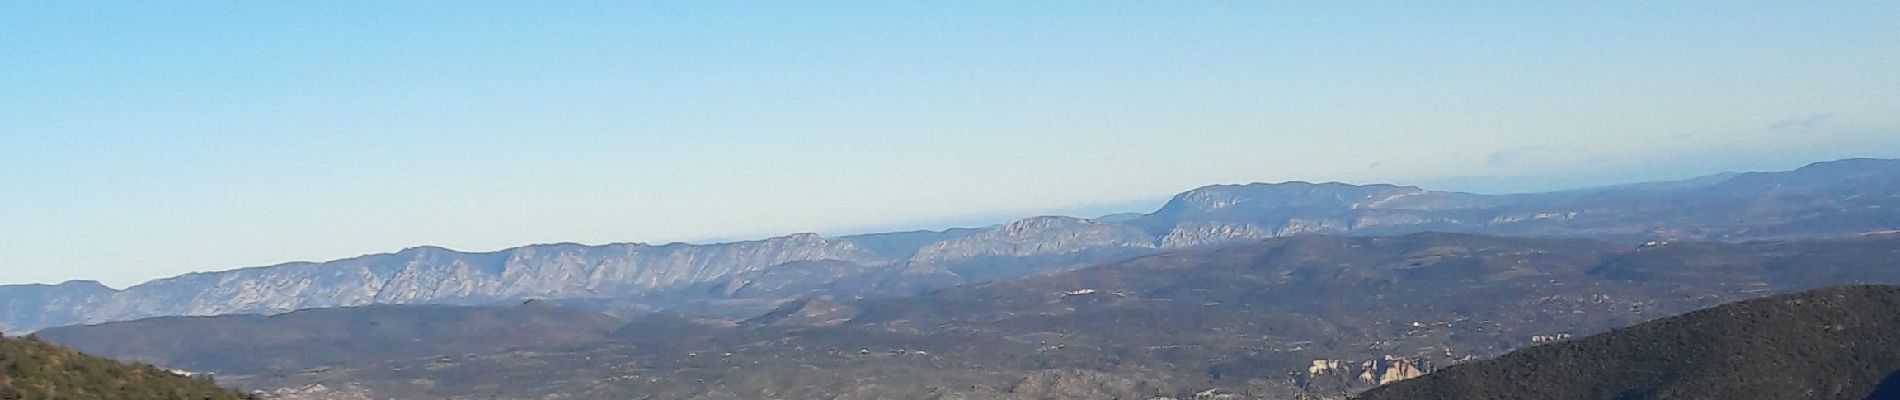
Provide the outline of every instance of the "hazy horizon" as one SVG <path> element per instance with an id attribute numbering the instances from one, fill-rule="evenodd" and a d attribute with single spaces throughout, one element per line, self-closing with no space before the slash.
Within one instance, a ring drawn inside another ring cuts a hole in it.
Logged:
<path id="1" fill-rule="evenodd" d="M 94 280 L 121 287 L 179 273 L 341 258 L 424 245 L 482 252 L 533 243 L 688 242 L 755 239 L 795 232 L 848 233 L 971 226 L 1040 214 L 1142 212 L 1177 192 L 1211 184 L 1299 180 L 1408 184 L 1434 189 L 1494 193 L 1538 191 L 1685 178 L 1727 171 L 1777 170 L 1848 157 L 1900 158 L 1900 23 L 1900 3 L 1756 4 L 1319 5 L 1122 3 L 762 5 L 661 4 L 214 3 L 93 6 L 71 3 L 0 4 L 0 98 L 0 253 L 0 284 Z"/>
<path id="2" fill-rule="evenodd" d="M 361 253 L 318 259 L 292 259 L 266 263 L 194 269 L 178 273 L 211 272 L 303 262 L 326 262 L 368 255 L 387 254 L 418 247 L 436 247 L 462 252 L 479 253 L 499 251 L 520 247 L 566 243 L 594 246 L 627 243 L 654 245 L 681 243 L 700 245 L 753 241 L 798 234 L 813 233 L 829 237 L 838 237 L 897 232 L 926 231 L 988 227 L 1023 219 L 1044 216 L 1062 216 L 1082 218 L 1095 218 L 1117 214 L 1136 213 L 1151 213 L 1165 204 L 1172 196 L 1115 202 L 1098 202 L 1059 207 L 1009 210 L 902 221 L 855 227 L 841 227 L 833 230 L 767 233 L 754 236 L 718 236 L 666 241 L 622 240 L 595 242 L 562 241 L 521 243 L 491 248 L 473 249 L 434 244 L 416 244 Z M 1791 170 L 1795 167 L 1755 170 L 1728 170 L 1655 180 L 1599 182 L 1592 178 L 1579 178 L 1588 184 L 1541 189 L 1488 191 L 1440 188 L 1431 184 L 1403 184 L 1434 190 L 1489 194 L 1518 194 L 1587 189 L 1639 183 L 1675 181 L 1718 174 Z M 116 284 L 93 278 L 79 277 L 58 281 L 14 282 L 0 282 L 0 285 L 19 284 L 60 284 L 78 281 L 98 281 L 110 287 L 121 290 L 151 280 Z M 1471 183 L 1475 188 L 1519 179 L 1512 177 L 1478 179 L 1487 182 Z M 1284 183 L 1292 181 L 1215 183 L 1209 185 L 1241 185 L 1255 183 Z M 1463 178 L 1448 178 L 1434 183 L 1448 183 L 1454 188 Z M 1350 182 L 1322 181 L 1317 183 L 1379 184 L 1387 182 Z M 176 274 L 152 278 L 162 279 Z M 1821 162 L 1837 160 L 1815 160 Z"/>

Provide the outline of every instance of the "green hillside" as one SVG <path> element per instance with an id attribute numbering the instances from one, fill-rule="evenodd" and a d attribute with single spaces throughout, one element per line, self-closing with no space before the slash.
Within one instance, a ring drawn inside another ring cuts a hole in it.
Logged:
<path id="1" fill-rule="evenodd" d="M 249 398 L 237 392 L 220 388 L 208 379 L 183 377 L 145 364 L 130 365 L 107 359 L 82 354 L 29 337 L 24 339 L 0 338 L 0 400 L 27 399 L 89 400 L 188 399 L 218 400 Z"/>

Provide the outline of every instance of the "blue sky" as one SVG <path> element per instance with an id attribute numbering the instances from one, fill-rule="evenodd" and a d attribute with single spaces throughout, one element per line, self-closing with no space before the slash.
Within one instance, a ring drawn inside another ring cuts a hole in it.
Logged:
<path id="1" fill-rule="evenodd" d="M 97 279 L 118 287 L 180 272 L 344 257 L 425 244 L 480 251 L 532 243 L 742 239 L 805 231 L 836 233 L 982 223 L 1041 213 L 1097 213 L 1150 208 L 1170 194 L 1205 184 L 1289 180 L 1411 183 L 1446 189 L 1506 192 L 1685 177 L 1727 170 L 1788 169 L 1812 161 L 1854 156 L 1900 157 L 1900 2 L 1589 2 L 1378 4 L 1223 2 L 475 2 L 21 2 L 0 3 L 0 254 L 0 283 Z"/>

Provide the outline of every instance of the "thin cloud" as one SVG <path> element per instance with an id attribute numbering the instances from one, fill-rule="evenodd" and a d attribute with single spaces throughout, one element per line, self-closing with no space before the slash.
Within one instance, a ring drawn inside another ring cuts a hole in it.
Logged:
<path id="1" fill-rule="evenodd" d="M 1550 146 L 1537 145 L 1502 149 L 1492 152 L 1487 159 L 1487 167 L 1493 167 L 1521 165 L 1528 161 L 1536 159 L 1554 150 Z"/>
<path id="2" fill-rule="evenodd" d="M 1798 118 L 1790 119 L 1777 122 L 1768 126 L 1769 130 L 1788 132 L 1805 132 L 1812 131 L 1826 124 L 1830 118 L 1830 114 L 1822 113 Z"/>

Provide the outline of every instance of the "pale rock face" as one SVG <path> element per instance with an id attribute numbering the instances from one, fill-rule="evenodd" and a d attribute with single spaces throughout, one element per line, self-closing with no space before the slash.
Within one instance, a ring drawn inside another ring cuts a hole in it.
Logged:
<path id="1" fill-rule="evenodd" d="M 1245 399 L 1241 395 L 1229 393 L 1222 393 L 1217 389 L 1207 389 L 1194 394 L 1193 399 L 1196 400 L 1241 400 Z"/>
<path id="2" fill-rule="evenodd" d="M 1276 226 L 1266 226 L 1251 222 L 1203 221 L 1188 221 L 1175 224 L 1158 240 L 1161 248 L 1182 248 L 1244 240 L 1253 240 L 1309 234 L 1345 234 L 1365 228 L 1405 225 L 1418 225 L 1445 221 L 1425 218 L 1407 214 L 1386 213 L 1365 215 L 1352 219 L 1320 218 L 1291 218 Z"/>
<path id="3" fill-rule="evenodd" d="M 1317 234 L 1345 232 L 1347 227 L 1346 223 L 1331 219 L 1307 219 L 1295 218 L 1286 222 L 1274 235 L 1280 237 L 1304 234 Z"/>
<path id="4" fill-rule="evenodd" d="M 1547 344 L 1566 340 L 1570 339 L 1571 335 L 1567 333 L 1558 333 L 1560 334 L 1546 335 L 1535 335 L 1531 337 L 1531 342 L 1535 345 Z"/>
<path id="5" fill-rule="evenodd" d="M 1345 373 L 1350 366 L 1344 360 L 1337 360 L 1319 359 L 1313 361 L 1309 367 L 1308 374 L 1313 376 L 1326 374 L 1341 373 Z"/>
<path id="6" fill-rule="evenodd" d="M 1228 223 L 1208 221 L 1196 221 L 1176 225 L 1160 239 L 1160 246 L 1164 248 L 1181 248 L 1249 239 L 1264 239 L 1274 237 L 1275 232 L 1259 225 L 1248 223 Z"/>
<path id="7" fill-rule="evenodd" d="M 1434 223 L 1440 223 L 1457 224 L 1458 220 L 1443 218 L 1430 218 L 1416 214 L 1401 211 L 1397 212 L 1371 213 L 1362 215 L 1353 220 L 1347 230 L 1354 230 L 1377 227 L 1412 225 L 1420 225 Z"/>
<path id="8" fill-rule="evenodd" d="M 1427 361 L 1422 359 L 1402 358 L 1387 355 L 1381 359 L 1369 360 L 1362 365 L 1360 379 L 1361 381 L 1377 385 L 1382 385 L 1398 381 L 1422 376 L 1430 371 L 1430 366 Z"/>
<path id="9" fill-rule="evenodd" d="M 1488 221 L 1488 224 L 1494 225 L 1518 223 L 1536 221 L 1563 221 L 1573 219 L 1578 217 L 1581 213 L 1574 211 L 1548 211 L 1544 212 L 1535 212 L 1501 215 L 1494 217 Z"/>

